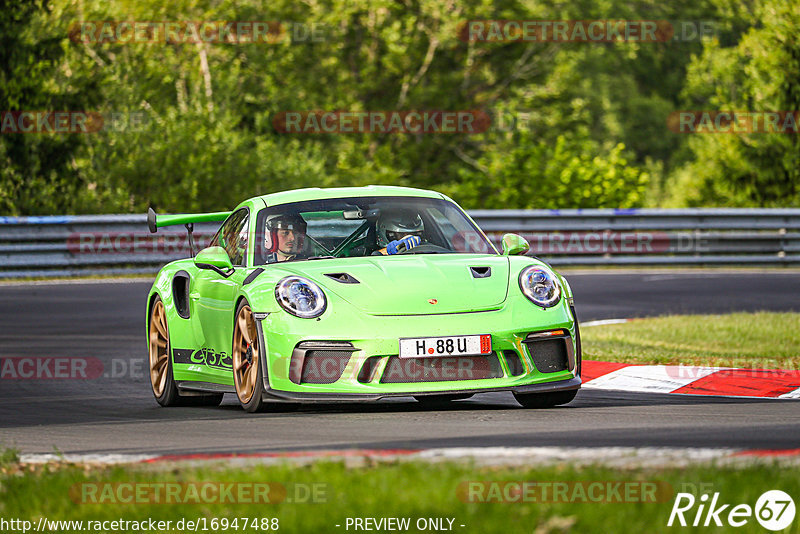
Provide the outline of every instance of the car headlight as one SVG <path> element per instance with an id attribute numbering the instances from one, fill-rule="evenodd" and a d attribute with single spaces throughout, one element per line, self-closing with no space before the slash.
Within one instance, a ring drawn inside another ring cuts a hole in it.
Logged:
<path id="1" fill-rule="evenodd" d="M 557 280 L 554 274 L 546 268 L 539 266 L 530 266 L 522 270 L 519 276 L 519 284 L 522 291 L 528 299 L 535 304 L 544 308 L 552 307 L 559 301 L 561 294 L 561 290 Z"/>
<path id="2" fill-rule="evenodd" d="M 275 289 L 275 296 L 277 301 L 287 312 L 298 317 L 305 318 L 314 318 L 319 316 L 326 310 L 326 299 L 324 293 L 317 284 L 312 281 L 302 277 L 296 276 L 289 276 L 281 280 L 277 285 Z"/>

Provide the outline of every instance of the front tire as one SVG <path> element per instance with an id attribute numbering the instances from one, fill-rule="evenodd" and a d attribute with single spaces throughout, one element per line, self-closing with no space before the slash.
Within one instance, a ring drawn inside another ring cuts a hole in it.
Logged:
<path id="1" fill-rule="evenodd" d="M 243 299 L 237 307 L 234 322 L 233 347 L 233 369 L 235 390 L 241 406 L 246 412 L 253 413 L 266 411 L 273 412 L 291 412 L 300 408 L 300 404 L 287 402 L 265 402 L 262 395 L 263 391 L 263 369 L 267 363 L 260 360 L 267 357 L 261 346 L 254 317 L 248 302 Z"/>
<path id="2" fill-rule="evenodd" d="M 243 299 L 237 307 L 234 321 L 233 344 L 233 371 L 235 388 L 238 400 L 245 411 L 252 413 L 261 411 L 266 407 L 262 397 L 262 386 L 263 380 L 261 360 L 264 356 L 261 349 L 254 316 L 247 300 Z"/>

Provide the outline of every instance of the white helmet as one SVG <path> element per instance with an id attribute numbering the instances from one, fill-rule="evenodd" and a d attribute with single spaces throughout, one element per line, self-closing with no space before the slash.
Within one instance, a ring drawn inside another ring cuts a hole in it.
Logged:
<path id="1" fill-rule="evenodd" d="M 399 239 L 408 235 L 418 235 L 421 239 L 424 228 L 423 222 L 419 214 L 403 210 L 395 209 L 382 210 L 376 222 L 377 240 L 379 246 L 384 247 L 390 242 Z"/>

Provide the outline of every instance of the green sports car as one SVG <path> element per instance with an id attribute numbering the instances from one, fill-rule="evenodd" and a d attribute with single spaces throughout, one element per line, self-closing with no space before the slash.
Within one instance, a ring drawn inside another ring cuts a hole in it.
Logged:
<path id="1" fill-rule="evenodd" d="M 571 290 L 566 280 L 541 261 L 526 255 L 528 243 L 516 234 L 503 235 L 501 253 L 457 203 L 437 192 L 399 187 L 369 187 L 292 190 L 249 199 L 230 212 L 178 215 L 147 214 L 151 233 L 167 225 L 185 225 L 191 234 L 194 222 L 223 222 L 208 246 L 190 258 L 171 262 L 160 270 L 148 296 L 146 321 L 152 390 L 159 405 L 220 404 L 224 393 L 235 393 L 245 411 L 277 410 L 302 403 L 373 400 L 395 396 L 435 403 L 470 397 L 474 393 L 509 390 L 524 407 L 549 407 L 571 402 L 580 386 L 581 346 Z"/>

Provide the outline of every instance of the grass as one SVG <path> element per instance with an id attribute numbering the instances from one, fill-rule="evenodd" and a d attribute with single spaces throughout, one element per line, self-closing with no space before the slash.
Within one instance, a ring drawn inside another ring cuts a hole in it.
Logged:
<path id="1" fill-rule="evenodd" d="M 0 476 L 0 517 L 38 521 L 39 516 L 52 520 L 172 520 L 206 518 L 278 518 L 281 532 L 344 532 L 347 518 L 410 517 L 413 523 L 419 518 L 454 518 L 454 532 L 475 533 L 622 532 L 666 532 L 676 530 L 666 526 L 676 492 L 687 491 L 697 494 L 721 492 L 721 502 L 754 505 L 761 492 L 777 488 L 795 496 L 800 495 L 800 469 L 770 464 L 737 468 L 698 466 L 691 469 L 631 470 L 563 465 L 529 468 L 492 468 L 450 463 L 436 464 L 405 462 L 348 468 L 342 462 L 320 462 L 306 467 L 278 466 L 255 466 L 239 468 L 198 468 L 147 470 L 140 467 L 91 468 L 55 465 L 13 468 L 4 467 Z M 276 482 L 284 485 L 290 497 L 300 488 L 324 484 L 325 502 L 262 504 L 237 503 L 167 504 L 83 503 L 80 484 L 186 482 Z M 572 481 L 646 481 L 660 484 L 654 502 L 597 503 L 579 499 L 575 502 L 465 502 L 464 484 L 472 481 L 526 481 L 549 482 Z M 719 531 L 763 532 L 752 517 L 748 525 L 740 529 L 713 529 Z M 798 521 L 789 532 L 798 532 Z"/>
<path id="2" fill-rule="evenodd" d="M 19 450 L 12 448 L 4 448 L 0 453 L 0 469 L 8 465 L 12 465 L 19 462 Z"/>
<path id="3" fill-rule="evenodd" d="M 800 369 L 800 313 L 774 313 L 760 312 L 756 313 L 737 313 L 725 315 L 692 315 L 670 316 L 635 320 L 627 323 L 587 327 L 581 330 L 584 359 L 644 364 L 679 364 L 771 369 Z"/>

